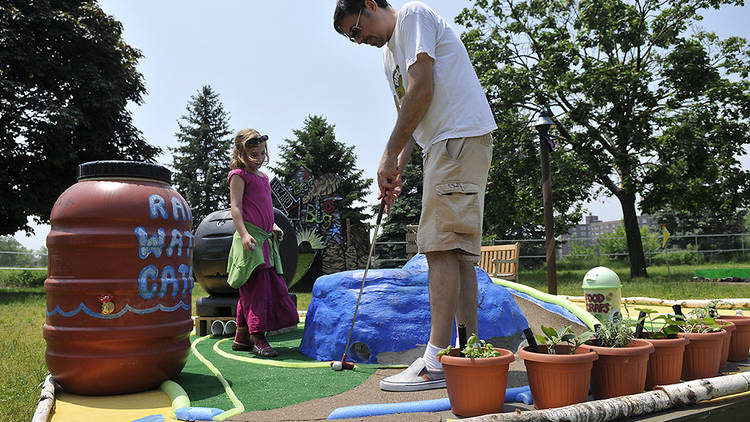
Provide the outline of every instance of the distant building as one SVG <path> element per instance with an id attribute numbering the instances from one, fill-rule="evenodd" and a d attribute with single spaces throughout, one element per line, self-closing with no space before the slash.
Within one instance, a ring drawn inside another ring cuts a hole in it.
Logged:
<path id="1" fill-rule="evenodd" d="M 561 236 L 561 240 L 565 242 L 559 246 L 559 252 L 561 257 L 570 253 L 570 245 L 569 241 L 574 240 L 582 243 L 587 246 L 593 246 L 602 234 L 614 233 L 619 225 L 623 225 L 622 220 L 602 221 L 595 215 L 586 215 L 584 224 L 579 224 L 573 228 L 567 233 Z M 637 217 L 639 227 L 648 226 L 658 229 L 656 220 L 650 214 L 643 214 Z"/>

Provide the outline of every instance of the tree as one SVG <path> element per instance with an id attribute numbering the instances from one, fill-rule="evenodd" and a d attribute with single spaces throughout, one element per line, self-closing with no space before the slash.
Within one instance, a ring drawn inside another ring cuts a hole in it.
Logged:
<path id="1" fill-rule="evenodd" d="M 284 139 L 284 143 L 280 147 L 281 154 L 277 166 L 269 166 L 284 184 L 290 184 L 294 177 L 296 170 L 303 165 L 313 175 L 319 177 L 325 174 L 335 174 L 342 178 L 337 192 L 342 198 L 339 204 L 342 223 L 349 219 L 352 225 L 361 224 L 369 217 L 364 213 L 365 205 L 355 205 L 358 203 L 362 204 L 362 198 L 369 194 L 369 189 L 372 179 L 362 178 L 363 170 L 357 169 L 354 148 L 336 140 L 334 126 L 329 124 L 324 117 L 311 115 L 304 120 L 302 129 L 293 130 L 296 139 Z"/>
<path id="2" fill-rule="evenodd" d="M 206 216 L 212 212 L 229 206 L 229 185 L 225 179 L 229 169 L 232 144 L 231 132 L 229 128 L 229 116 L 224 110 L 217 93 L 209 86 L 203 86 L 196 95 L 191 96 L 186 108 L 187 112 L 178 122 L 179 130 L 176 134 L 180 147 L 170 148 L 174 153 L 173 166 L 175 170 L 174 185 L 190 205 L 195 224 L 199 224 Z"/>
<path id="3" fill-rule="evenodd" d="M 604 233 L 600 235 L 597 240 L 599 247 L 599 251 L 604 254 L 612 257 L 618 260 L 624 260 L 628 254 L 627 238 L 625 234 L 624 226 L 622 224 L 617 226 L 615 232 L 611 233 Z M 659 237 L 656 233 L 652 232 L 651 228 L 643 225 L 640 229 L 641 238 L 645 238 L 645 251 L 649 254 L 654 254 L 660 249 L 661 243 Z"/>
<path id="4" fill-rule="evenodd" d="M 0 236 L 0 267 L 30 267 L 32 262 L 30 251 L 27 249 L 19 242 L 11 236 Z"/>
<path id="5" fill-rule="evenodd" d="M 4 158 L 0 173 L 0 197 L 4 201 L 0 211 L 0 233 L 11 234 L 18 230 L 33 231 L 27 223 L 27 216 L 32 215 L 40 222 L 47 222 L 54 202 L 66 188 L 75 183 L 77 164 L 94 160 L 122 159 L 151 161 L 161 150 L 147 143 L 132 122 L 131 113 L 125 108 L 128 102 L 140 104 L 145 91 L 142 75 L 135 68 L 142 54 L 122 40 L 122 24 L 103 12 L 95 2 L 1 0 L 0 5 L 0 155 Z"/>
<path id="6" fill-rule="evenodd" d="M 506 239 L 539 238 L 545 235 L 542 188 L 541 184 L 540 147 L 538 135 L 529 128 L 530 120 L 515 110 L 492 101 L 491 106 L 499 127 L 494 133 L 493 157 L 489 173 L 485 199 L 483 232 L 485 240 Z M 580 166 L 573 154 L 557 145 L 550 154 L 550 174 L 555 233 L 565 233 L 582 219 L 582 203 L 588 196 L 593 180 Z M 544 255 L 544 245 L 526 242 L 521 245 L 523 255 Z M 475 64 L 478 73 L 488 72 L 487 67 L 479 67 Z M 486 89 L 489 85 L 483 79 Z"/>
<path id="7" fill-rule="evenodd" d="M 470 29 L 462 35 L 494 107 L 533 112 L 543 108 L 553 111 L 558 133 L 556 139 L 579 164 L 581 174 L 595 178 L 596 186 L 619 200 L 622 209 L 630 262 L 631 277 L 647 276 L 643 248 L 635 210 L 637 194 L 643 198 L 640 205 L 645 212 L 665 203 L 675 207 L 712 208 L 729 203 L 746 208 L 748 201 L 748 172 L 742 170 L 737 159 L 749 142 L 750 92 L 747 41 L 733 36 L 723 41 L 710 32 L 691 30 L 700 17 L 701 8 L 743 3 L 738 0 L 683 0 L 626 2 L 619 0 L 476 0 L 474 9 L 465 9 L 456 20 Z M 688 145 L 681 145 L 686 135 Z"/>
<path id="8" fill-rule="evenodd" d="M 736 234 L 745 232 L 745 220 L 747 213 L 747 209 L 738 209 L 733 212 L 718 213 L 708 209 L 696 214 L 678 211 L 665 207 L 652 215 L 660 224 L 664 224 L 672 235 L 685 235 L 720 234 L 725 233 Z M 703 240 L 703 244 L 714 244 L 716 249 L 740 248 L 742 239 L 734 236 L 718 236 Z M 680 238 L 672 237 L 670 243 L 681 248 L 686 247 L 694 242 L 698 243 L 695 239 L 687 237 Z"/>

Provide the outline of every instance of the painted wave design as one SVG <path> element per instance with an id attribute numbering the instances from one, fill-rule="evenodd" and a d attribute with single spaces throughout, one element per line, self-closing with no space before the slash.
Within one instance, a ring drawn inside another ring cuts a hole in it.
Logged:
<path id="1" fill-rule="evenodd" d="M 58 313 L 65 317 L 72 317 L 81 312 L 93 317 L 101 319 L 116 319 L 128 312 L 132 312 L 136 314 L 148 314 L 158 311 L 169 312 L 173 312 L 181 309 L 186 310 L 190 310 L 190 305 L 181 301 L 173 306 L 166 306 L 159 304 L 150 308 L 142 309 L 134 308 L 127 304 L 119 312 L 106 315 L 90 310 L 84 303 L 80 303 L 76 309 L 67 312 L 60 309 L 59 305 L 56 305 L 52 311 L 46 310 L 46 316 L 53 316 Z"/>

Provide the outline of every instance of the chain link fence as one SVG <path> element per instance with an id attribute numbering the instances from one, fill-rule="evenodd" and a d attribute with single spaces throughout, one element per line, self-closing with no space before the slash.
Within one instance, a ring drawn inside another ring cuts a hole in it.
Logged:
<path id="1" fill-rule="evenodd" d="M 663 246 L 663 235 L 651 235 L 643 236 L 644 256 L 648 265 L 686 264 L 697 265 L 713 262 L 750 262 L 750 233 L 722 233 L 718 234 L 699 234 L 671 235 Z M 556 240 L 556 259 L 559 267 L 580 268 L 603 265 L 616 261 L 629 265 L 629 257 L 626 238 L 613 235 L 585 238 L 569 238 L 563 235 Z M 520 258 L 523 267 L 532 268 L 544 266 L 546 259 L 546 239 L 497 239 L 491 242 L 485 242 L 485 245 L 494 245 L 520 243 Z M 378 242 L 375 246 L 372 268 L 394 268 L 402 266 L 411 256 L 406 255 L 406 242 Z"/>
<path id="2" fill-rule="evenodd" d="M 46 271 L 48 259 L 46 254 L 41 254 L 37 252 L 19 251 L 4 251 L 0 250 L 0 270 L 23 270 Z"/>
<path id="3" fill-rule="evenodd" d="M 699 234 L 671 235 L 663 248 L 661 235 L 643 236 L 644 254 L 648 265 L 681 264 L 701 264 L 709 262 L 725 262 L 729 261 L 750 262 L 750 233 L 723 233 L 719 234 Z M 556 257 L 559 265 L 575 267 L 579 266 L 604 265 L 613 261 L 621 261 L 627 263 L 629 259 L 625 239 L 612 235 L 595 238 L 573 238 L 561 237 L 557 239 Z M 21 270 L 46 271 L 48 255 L 35 252 L 0 251 L 0 270 Z M 399 268 L 411 257 L 406 254 L 406 242 L 376 242 L 372 264 L 373 268 Z M 520 242 L 520 259 L 524 267 L 531 268 L 544 265 L 546 257 L 546 239 L 497 239 L 485 244 L 490 245 Z"/>

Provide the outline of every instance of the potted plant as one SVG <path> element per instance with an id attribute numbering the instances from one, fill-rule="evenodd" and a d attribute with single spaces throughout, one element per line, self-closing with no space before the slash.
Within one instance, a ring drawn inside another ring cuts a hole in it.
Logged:
<path id="1" fill-rule="evenodd" d="M 725 319 L 720 317 L 717 307 L 722 304 L 726 304 L 728 303 L 721 300 L 712 300 L 704 309 L 709 317 L 716 319 L 716 323 L 723 324 L 723 329 L 728 333 L 724 337 L 722 344 L 722 352 L 719 369 L 724 368 L 728 363 L 730 348 L 737 326 L 731 319 L 731 316 Z M 748 344 L 748 348 L 750 348 L 750 319 L 746 321 L 747 327 L 743 331 L 747 331 Z M 739 359 L 739 361 L 744 361 L 747 357 L 747 352 L 745 352 L 743 358 Z"/>
<path id="2" fill-rule="evenodd" d="M 445 373 L 446 385 L 452 412 L 459 416 L 468 417 L 501 412 L 504 404 L 505 394 L 509 364 L 515 360 L 514 354 L 509 350 L 497 348 L 483 340 L 479 340 L 476 334 L 472 334 L 468 339 L 465 347 L 461 349 L 450 346 L 438 353 L 438 360 L 442 365 Z"/>
<path id="3" fill-rule="evenodd" d="M 680 382 L 683 363 L 683 358 L 685 347 L 689 341 L 687 337 L 678 335 L 684 325 L 684 321 L 671 314 L 660 314 L 654 310 L 646 308 L 635 308 L 640 312 L 638 322 L 642 330 L 642 338 L 654 346 L 654 353 L 649 356 L 647 367 L 645 389 L 650 390 L 656 385 L 666 385 Z"/>
<path id="4" fill-rule="evenodd" d="M 685 349 L 682 374 L 684 381 L 717 376 L 720 367 L 724 338 L 728 335 L 727 331 L 722 329 L 723 325 L 718 323 L 715 319 L 707 316 L 704 309 L 693 309 L 686 318 L 683 336 L 688 338 L 689 342 Z"/>
<path id="5" fill-rule="evenodd" d="M 623 318 L 619 315 L 613 315 L 613 317 L 603 323 L 594 335 L 594 339 L 581 346 L 583 349 L 595 351 L 600 358 L 594 363 L 592 370 L 592 393 L 596 399 L 602 399 L 644 392 L 649 356 L 654 350 L 654 346 L 644 340 L 634 338 L 633 328 L 634 323 Z"/>
<path id="6" fill-rule="evenodd" d="M 535 408 L 541 409 L 565 406 L 586 401 L 588 397 L 592 365 L 597 358 L 597 354 L 592 351 L 580 349 L 580 345 L 591 337 L 591 331 L 576 336 L 570 326 L 566 326 L 558 331 L 549 327 L 541 326 L 542 333 L 535 336 L 541 345 L 537 346 L 533 336 L 527 336 L 529 340 L 529 346 L 519 349 L 518 356 L 523 359 L 526 367 L 529 384 Z"/>
<path id="7" fill-rule="evenodd" d="M 725 324 L 730 323 L 734 325 L 734 329 L 725 325 L 724 328 L 729 331 L 730 337 L 729 343 L 725 355 L 722 356 L 722 363 L 721 367 L 725 366 L 727 361 L 740 362 L 747 360 L 750 349 L 750 317 L 739 314 L 735 315 L 726 315 L 722 316 L 716 311 L 716 307 L 723 302 L 719 301 L 712 301 L 710 305 L 712 309 L 709 310 L 709 316 L 715 318 L 718 323 Z"/>
<path id="8" fill-rule="evenodd" d="M 748 359 L 748 353 L 750 350 L 750 317 L 741 315 L 722 315 L 717 320 L 717 322 L 724 323 L 732 322 L 735 326 L 735 330 L 731 335 L 730 343 L 728 349 L 728 361 L 737 362 L 741 362 Z"/>

